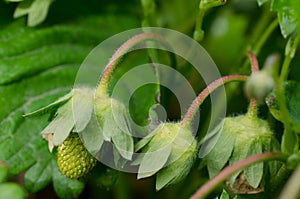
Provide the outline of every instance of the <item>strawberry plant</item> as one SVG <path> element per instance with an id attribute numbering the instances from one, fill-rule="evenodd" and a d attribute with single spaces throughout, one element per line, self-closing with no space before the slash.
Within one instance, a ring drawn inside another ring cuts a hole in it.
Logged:
<path id="1" fill-rule="evenodd" d="M 115 0 L 110 1 L 96 0 L 84 1 L 18 0 L 0 1 L 0 198 L 164 198 L 218 198 L 223 199 L 264 198 L 295 199 L 300 198 L 300 152 L 299 148 L 300 114 L 299 42 L 300 38 L 300 1 L 296 0 L 203 0 L 193 1 Z"/>

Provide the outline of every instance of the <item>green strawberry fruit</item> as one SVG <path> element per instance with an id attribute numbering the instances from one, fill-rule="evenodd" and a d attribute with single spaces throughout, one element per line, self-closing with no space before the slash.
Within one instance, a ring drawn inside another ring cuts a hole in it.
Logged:
<path id="1" fill-rule="evenodd" d="M 69 178 L 76 179 L 81 177 L 85 175 L 95 166 L 97 161 L 87 150 L 81 141 L 77 133 L 71 133 L 65 141 L 59 145 L 58 144 L 57 155 L 57 161 L 60 172 L 65 175 Z"/>

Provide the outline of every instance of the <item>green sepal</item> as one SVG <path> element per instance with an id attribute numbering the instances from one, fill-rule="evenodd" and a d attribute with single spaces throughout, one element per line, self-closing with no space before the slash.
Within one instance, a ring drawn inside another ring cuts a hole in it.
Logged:
<path id="1" fill-rule="evenodd" d="M 169 156 L 170 156 L 172 149 L 171 143 L 166 145 L 160 145 L 158 149 L 157 146 L 158 145 L 151 146 L 144 156 L 142 160 L 138 171 L 138 175 L 137 178 L 139 179 L 151 176 L 153 175 L 162 168 L 163 168 L 167 161 Z"/>
<path id="2" fill-rule="evenodd" d="M 226 126 L 225 128 L 223 127 L 227 125 L 226 119 L 224 119 L 224 123 L 220 131 L 220 136 L 215 146 L 211 151 L 205 158 L 207 161 L 207 165 L 210 178 L 211 177 L 215 176 L 225 165 L 227 161 L 228 161 L 232 153 L 235 141 L 235 137 L 232 133 L 228 132 L 226 132 Z"/>
<path id="3" fill-rule="evenodd" d="M 72 101 L 70 100 L 65 104 L 58 109 L 55 117 L 50 123 L 41 133 L 42 134 L 53 134 L 53 141 L 54 145 L 58 145 L 64 141 L 68 136 L 72 130 L 74 126 L 74 122 L 72 108 Z"/>
<path id="4" fill-rule="evenodd" d="M 43 115 L 47 113 L 56 111 L 58 108 L 59 107 L 65 103 L 69 100 L 70 100 L 74 93 L 70 92 L 69 93 L 60 98 L 54 102 L 33 112 L 22 115 L 25 117 L 31 117 Z"/>
<path id="5" fill-rule="evenodd" d="M 265 163 L 261 162 L 252 165 L 244 169 L 244 173 L 246 178 L 248 182 L 253 188 L 257 188 L 262 180 L 264 168 L 264 164 Z M 262 140 L 258 139 L 252 141 L 248 149 L 247 157 L 248 157 L 255 154 L 261 154 L 262 152 Z"/>

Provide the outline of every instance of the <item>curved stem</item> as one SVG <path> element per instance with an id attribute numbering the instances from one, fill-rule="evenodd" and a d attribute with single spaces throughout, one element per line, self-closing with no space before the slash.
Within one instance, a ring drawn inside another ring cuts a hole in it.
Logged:
<path id="1" fill-rule="evenodd" d="M 199 107 L 210 93 L 217 89 L 220 85 L 221 86 L 226 83 L 236 81 L 247 81 L 245 80 L 249 77 L 248 76 L 242 75 L 232 75 L 228 76 L 225 76 L 218 79 L 214 81 L 205 88 L 197 97 L 192 103 L 180 124 L 183 126 L 189 126 Z"/>
<path id="2" fill-rule="evenodd" d="M 118 64 L 119 62 L 121 57 L 128 52 L 128 50 L 137 44 L 144 41 L 148 40 L 152 40 L 163 41 L 163 39 L 159 34 L 151 33 L 140 33 L 142 34 L 135 35 L 120 46 L 110 59 L 108 63 L 105 68 L 96 91 L 96 94 L 102 96 L 107 96 L 108 94 L 108 87 L 112 73 L 115 68 Z"/>
<path id="3" fill-rule="evenodd" d="M 227 179 L 232 175 L 238 171 L 243 169 L 255 163 L 272 160 L 278 160 L 285 161 L 287 156 L 285 154 L 276 152 L 268 152 L 266 153 L 253 155 L 245 159 L 238 162 L 231 166 L 228 166 L 224 169 L 217 175 L 201 187 L 192 195 L 190 199 L 200 199 L 204 198 L 212 191 L 221 183 Z"/>
<path id="4" fill-rule="evenodd" d="M 251 69 L 252 73 L 255 73 L 259 71 L 259 68 L 257 59 L 253 52 L 249 51 L 248 50 L 247 54 L 249 58 L 251 65 Z"/>

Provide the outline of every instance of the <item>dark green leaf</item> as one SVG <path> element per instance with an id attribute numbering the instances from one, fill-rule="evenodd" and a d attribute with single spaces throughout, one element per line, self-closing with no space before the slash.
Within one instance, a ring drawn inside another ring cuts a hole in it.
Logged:
<path id="1" fill-rule="evenodd" d="M 52 170 L 53 183 L 54 189 L 57 194 L 60 198 L 69 199 L 78 197 L 81 192 L 83 191 L 85 184 L 85 183 L 81 181 L 68 178 L 66 176 L 62 175 L 57 166 L 57 164 L 55 160 L 52 161 L 53 172 Z"/>
<path id="2" fill-rule="evenodd" d="M 20 23 L 0 30 L 0 55 L 1 59 L 0 64 L 0 102 L 1 106 L 0 113 L 0 159 L 6 162 L 10 168 L 10 175 L 15 175 L 28 169 L 28 174 L 25 173 L 26 179 L 25 183 L 28 190 L 35 192 L 44 186 L 49 183 L 48 172 L 49 166 L 43 168 L 48 160 L 53 158 L 47 147 L 47 143 L 42 137 L 40 133 L 44 127 L 48 124 L 47 115 L 39 117 L 29 118 L 24 118 L 23 114 L 32 112 L 50 104 L 70 91 L 74 83 L 74 80 L 79 66 L 89 51 L 97 44 L 106 37 L 122 30 L 125 26 L 111 25 L 106 25 L 108 18 L 112 21 L 119 21 L 113 16 L 108 17 L 97 17 L 90 18 L 88 27 L 81 23 L 84 28 L 78 28 L 82 30 L 78 32 L 76 26 L 64 26 L 35 29 L 20 27 Z M 72 187 L 66 188 L 70 192 L 78 194 L 84 185 L 73 184 L 71 181 L 70 186 L 75 186 L 76 190 L 74 192 Z M 53 184 L 60 193 L 61 197 L 65 197 L 58 177 Z M 99 32 L 99 26 L 114 27 L 114 28 Z M 40 173 L 41 177 L 34 183 L 33 179 L 37 178 Z M 130 21 L 133 19 L 127 18 L 125 19 Z"/>
<path id="3" fill-rule="evenodd" d="M 49 159 L 44 159 L 41 161 L 39 161 L 34 165 L 25 173 L 24 180 L 24 185 L 26 189 L 29 193 L 34 193 L 46 187 L 51 182 L 52 178 L 52 165 L 51 160 L 52 162 L 52 158 L 50 155 Z"/>
<path id="4" fill-rule="evenodd" d="M 294 81 L 285 81 L 283 87 L 284 87 L 285 97 L 286 108 L 288 109 L 288 114 L 289 118 L 283 118 L 281 114 L 277 97 L 275 91 L 270 94 L 267 98 L 266 100 L 269 107 L 270 111 L 275 118 L 280 121 L 284 123 L 288 122 L 292 125 L 294 130 L 298 133 L 300 133 L 300 85 L 298 82 Z"/>

